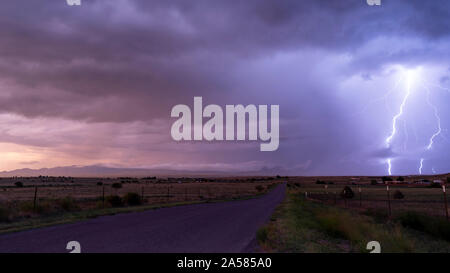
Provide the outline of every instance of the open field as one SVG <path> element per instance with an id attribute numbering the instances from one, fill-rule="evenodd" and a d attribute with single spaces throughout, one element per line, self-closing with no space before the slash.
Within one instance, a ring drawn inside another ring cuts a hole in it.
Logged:
<path id="1" fill-rule="evenodd" d="M 417 178 L 401 183 L 389 182 L 389 193 L 385 184 L 372 183 L 373 178 L 358 179 L 329 177 L 325 178 L 293 178 L 289 179 L 287 196 L 284 202 L 278 206 L 269 223 L 258 231 L 257 237 L 262 252 L 369 252 L 366 248 L 368 241 L 378 241 L 381 245 L 382 252 L 450 252 L 450 222 L 446 219 L 444 195 L 441 185 L 413 183 Z M 344 187 L 350 187 L 355 195 L 351 198 L 345 198 L 342 192 Z M 447 181 L 448 174 L 431 178 L 421 177 L 420 179 Z M 395 199 L 395 191 L 400 191 L 403 195 L 403 199 Z"/>
<path id="2" fill-rule="evenodd" d="M 288 192 L 286 199 L 282 204 L 278 206 L 269 223 L 258 231 L 257 236 L 261 252 L 314 253 L 337 253 L 360 252 L 365 253 L 369 252 L 366 248 L 367 243 L 371 241 L 379 241 L 382 253 L 402 253 L 417 252 L 421 253 L 436 252 L 450 252 L 450 237 L 445 234 L 436 234 L 429 230 L 418 230 L 407 225 L 399 219 L 381 219 L 355 211 L 329 205 L 306 199 L 300 190 L 291 188 Z M 445 220 L 431 223 L 436 227 L 450 228 L 450 224 Z"/>
<path id="3" fill-rule="evenodd" d="M 261 246 L 261 251 L 278 252 L 367 252 L 365 247 L 368 241 L 377 240 L 381 242 L 384 252 L 450 252 L 450 222 L 445 220 L 444 197 L 441 185 L 427 181 L 441 181 L 444 185 L 449 175 L 431 176 L 420 176 L 396 178 L 385 182 L 389 184 L 389 197 L 382 177 L 231 177 L 209 178 L 133 178 L 129 177 L 115 178 L 19 177 L 0 179 L 0 233 L 71 222 L 117 213 L 149 210 L 155 208 L 210 202 L 251 198 L 265 193 L 281 182 L 287 182 L 288 197 L 277 209 L 268 225 L 260 229 L 257 236 Z M 351 198 L 344 198 L 341 194 L 344 187 L 350 187 L 355 195 Z M 395 199 L 395 191 L 401 191 L 403 199 Z"/>
<path id="4" fill-rule="evenodd" d="M 147 208 L 141 212 L 126 213 L 110 216 L 102 216 L 77 222 L 67 223 L 60 225 L 0 235 L 0 253 L 67 253 L 66 245 L 68 241 L 77 240 L 81 245 L 82 253 L 119 253 L 238 253 L 252 251 L 256 245 L 254 240 L 257 229 L 267 222 L 276 206 L 284 199 L 286 187 L 284 183 L 272 188 L 267 194 L 253 198 L 224 202 L 212 202 L 179 206 L 167 207 L 151 210 Z"/>
<path id="5" fill-rule="evenodd" d="M 363 177 L 355 179 L 348 177 L 329 177 L 299 178 L 289 179 L 289 186 L 300 188 L 303 193 L 308 192 L 308 198 L 323 202 L 327 204 L 363 211 L 369 209 L 373 209 L 389 213 L 389 201 L 391 208 L 391 212 L 393 215 L 408 211 L 417 211 L 428 215 L 445 216 L 445 207 L 443 191 L 441 185 L 434 183 L 413 183 L 422 180 L 447 182 L 448 175 L 443 175 L 439 176 L 425 176 L 403 177 L 404 181 L 400 182 L 394 181 L 385 181 L 389 186 L 389 200 L 386 184 L 382 184 L 381 178 L 371 177 Z M 342 191 L 345 186 L 351 187 L 355 197 L 348 199 L 344 199 L 341 195 Z M 398 200 L 395 195 L 398 190 L 404 197 Z M 377 184 L 372 185 L 372 181 L 377 181 Z"/>
<path id="6" fill-rule="evenodd" d="M 224 200 L 244 199 L 266 193 L 268 189 L 272 188 L 279 180 L 272 178 L 210 178 L 206 179 L 202 178 L 173 178 L 157 179 L 153 177 L 145 178 L 88 178 L 54 177 L 14 177 L 0 179 L 0 232 L 20 229 L 21 226 L 28 226 L 32 227 L 54 223 L 66 222 L 66 218 L 75 219 L 83 219 L 87 217 L 93 217 L 104 214 L 155 208 L 161 206 L 167 206 Z"/>

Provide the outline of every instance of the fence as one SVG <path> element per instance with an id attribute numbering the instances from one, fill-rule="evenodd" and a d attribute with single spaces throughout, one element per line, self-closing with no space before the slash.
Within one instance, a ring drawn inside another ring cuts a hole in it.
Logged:
<path id="1" fill-rule="evenodd" d="M 446 190 L 445 185 L 441 188 L 414 187 L 396 186 L 389 185 L 385 186 L 348 186 L 354 195 L 350 198 L 344 198 L 342 192 L 344 187 L 335 186 L 331 188 L 327 186 L 322 188 L 314 187 L 302 190 L 307 192 L 308 199 L 322 202 L 326 204 L 359 210 L 375 209 L 380 211 L 384 210 L 388 216 L 405 211 L 416 211 L 431 215 L 445 216 L 448 220 L 449 218 Z"/>

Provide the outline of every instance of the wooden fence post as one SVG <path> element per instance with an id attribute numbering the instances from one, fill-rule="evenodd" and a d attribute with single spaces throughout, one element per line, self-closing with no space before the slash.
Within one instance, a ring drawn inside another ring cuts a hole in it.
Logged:
<path id="1" fill-rule="evenodd" d="M 358 188 L 360 200 L 360 207 L 362 207 L 362 192 L 361 187 Z"/>
<path id="2" fill-rule="evenodd" d="M 37 191 L 38 189 L 36 185 L 35 188 L 34 198 L 33 205 L 33 211 L 36 211 L 37 195 Z"/>
<path id="3" fill-rule="evenodd" d="M 447 221 L 449 220 L 448 207 L 447 200 L 446 191 L 446 187 L 444 184 L 442 187 L 444 196 L 445 212 Z"/>
<path id="4" fill-rule="evenodd" d="M 391 215 L 391 207 L 390 196 L 390 192 L 389 185 L 387 185 L 386 188 L 387 192 L 388 204 L 388 214 L 390 218 Z"/>
<path id="5" fill-rule="evenodd" d="M 105 201 L 105 187 L 106 186 L 102 185 L 102 206 L 104 209 Z"/>

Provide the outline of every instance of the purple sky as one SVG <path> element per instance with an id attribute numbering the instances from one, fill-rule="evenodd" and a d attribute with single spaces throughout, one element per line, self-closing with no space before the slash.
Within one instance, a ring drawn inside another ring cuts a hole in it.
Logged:
<path id="1" fill-rule="evenodd" d="M 63 1 L 15 0 L 2 3 L 0 13 L 0 170 L 78 165 L 100 165 L 122 167 L 163 168 L 181 170 L 223 170 L 231 172 L 263 170 L 292 175 L 382 175 L 387 173 L 387 160 L 391 158 L 393 174 L 418 173 L 420 160 L 424 159 L 422 173 L 442 173 L 450 171 L 449 138 L 450 114 L 450 2 L 434 0 L 382 1 L 382 7 L 369 7 L 364 0 L 332 1 L 276 1 L 248 0 L 244 1 L 160 0 L 83 0 L 81 7 L 70 7 Z M 259 152 L 259 142 L 176 143 L 171 139 L 170 128 L 174 120 L 170 118 L 171 108 L 178 103 L 192 105 L 194 96 L 202 96 L 205 104 L 280 104 L 280 148 L 274 152 Z M 407 91 L 405 75 L 412 75 L 411 93 L 397 122 L 397 133 L 388 147 L 385 141 L 392 131 L 392 122 Z M 426 149 L 431 137 L 438 129 L 437 113 L 442 129 L 435 138 L 431 149 Z"/>

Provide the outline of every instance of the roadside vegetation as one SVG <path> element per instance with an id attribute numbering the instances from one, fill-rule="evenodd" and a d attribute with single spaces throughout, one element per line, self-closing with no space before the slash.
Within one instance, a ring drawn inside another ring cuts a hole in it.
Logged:
<path id="1" fill-rule="evenodd" d="M 308 252 L 312 253 L 323 252 L 327 253 L 336 252 L 359 252 L 366 253 L 370 251 L 366 249 L 368 241 L 380 241 L 382 252 L 387 253 L 431 252 L 450 252 L 450 225 L 446 220 L 432 216 L 425 216 L 415 212 L 401 214 L 392 219 L 388 218 L 384 211 L 376 210 L 359 211 L 342 208 L 309 199 L 294 185 L 289 188 L 285 201 L 278 206 L 270 222 L 257 232 L 257 238 L 262 252 Z"/>

